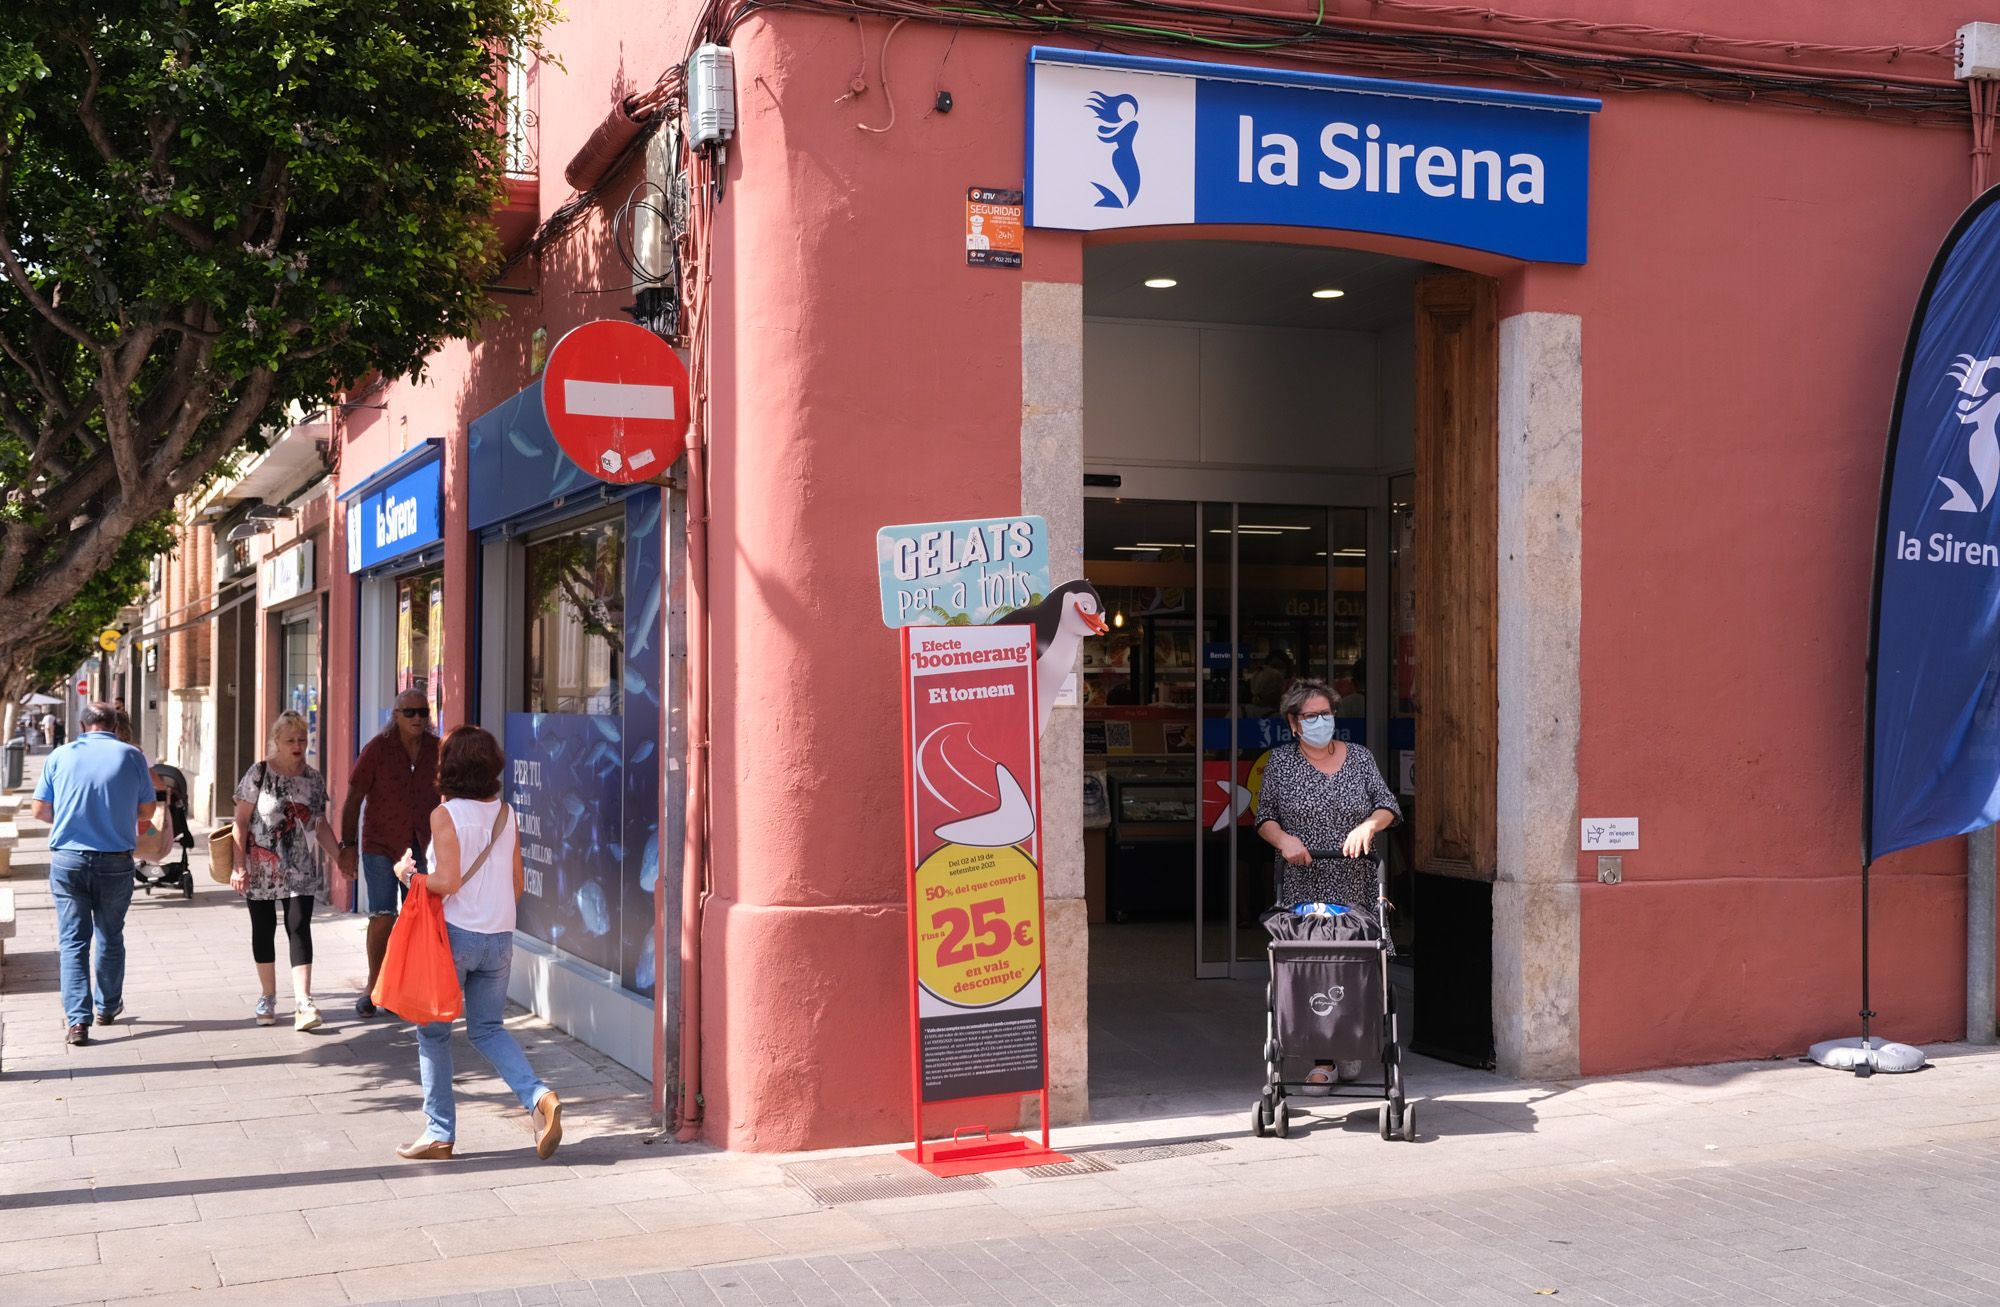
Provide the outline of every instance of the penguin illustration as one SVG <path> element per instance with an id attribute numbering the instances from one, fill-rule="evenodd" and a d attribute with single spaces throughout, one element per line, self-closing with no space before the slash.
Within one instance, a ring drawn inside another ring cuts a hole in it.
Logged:
<path id="1" fill-rule="evenodd" d="M 1088 580 L 1075 580 L 1058 586 L 1039 603 L 1011 611 L 995 619 L 992 625 L 1027 624 L 1034 626 L 1037 652 L 1037 681 L 1040 712 L 1037 730 L 1046 730 L 1058 692 L 1075 664 L 1081 639 L 1105 633 L 1109 628 L 1102 616 L 1102 599 Z"/>

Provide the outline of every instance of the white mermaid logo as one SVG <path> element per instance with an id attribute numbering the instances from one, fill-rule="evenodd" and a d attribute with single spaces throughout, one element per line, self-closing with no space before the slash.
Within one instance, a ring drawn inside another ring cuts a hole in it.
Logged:
<path id="1" fill-rule="evenodd" d="M 1943 511 L 1974 513 L 1985 510 L 1993 499 L 1996 483 L 2000 483 L 2000 434 L 1996 434 L 1996 423 L 2000 423 L 2000 392 L 1987 384 L 1988 373 L 2000 368 L 2000 355 L 1981 359 L 1962 353 L 1948 374 L 1958 382 L 1958 396 L 1953 407 L 1959 421 L 1975 428 L 1968 441 L 1968 460 L 1981 492 L 1977 503 L 1958 481 L 1942 475 L 1938 479 L 1949 490 L 1951 498 L 1941 507 Z"/>

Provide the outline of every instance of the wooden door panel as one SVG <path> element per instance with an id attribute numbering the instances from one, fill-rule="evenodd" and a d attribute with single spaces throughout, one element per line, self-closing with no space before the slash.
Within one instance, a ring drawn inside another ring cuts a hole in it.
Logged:
<path id="1" fill-rule="evenodd" d="M 1416 290 L 1416 629 L 1418 706 L 1416 726 L 1417 795 L 1412 823 L 1418 869 L 1485 880 L 1495 877 L 1497 761 L 1497 308 L 1494 282 L 1475 274 L 1451 272 L 1420 277 Z"/>

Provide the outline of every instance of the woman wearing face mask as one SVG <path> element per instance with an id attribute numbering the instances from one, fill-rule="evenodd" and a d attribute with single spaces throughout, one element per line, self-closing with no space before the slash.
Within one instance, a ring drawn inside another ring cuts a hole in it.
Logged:
<path id="1" fill-rule="evenodd" d="M 1331 687 L 1317 679 L 1302 679 L 1288 688 L 1279 707 L 1296 739 L 1272 751 L 1266 764 L 1257 810 L 1257 834 L 1276 849 L 1280 905 L 1321 902 L 1373 909 L 1376 891 L 1374 871 L 1368 859 L 1378 835 L 1401 818 L 1399 806 L 1367 748 L 1336 739 Z M 1342 857 L 1314 860 L 1308 850 L 1340 849 Z"/>
<path id="2" fill-rule="evenodd" d="M 1276 850 L 1280 906 L 1322 902 L 1375 910 L 1376 878 L 1369 858 L 1377 836 L 1402 817 L 1399 806 L 1367 748 L 1335 739 L 1334 694 L 1325 681 L 1305 679 L 1292 683 L 1279 706 L 1294 733 L 1294 742 L 1272 750 L 1266 763 L 1257 808 L 1257 833 Z M 1310 1086 L 1357 1079 L 1363 1069 L 1360 1061 L 1319 1065 L 1306 1078 Z M 1309 851 L 1337 849 L 1342 857 L 1315 860 Z"/>

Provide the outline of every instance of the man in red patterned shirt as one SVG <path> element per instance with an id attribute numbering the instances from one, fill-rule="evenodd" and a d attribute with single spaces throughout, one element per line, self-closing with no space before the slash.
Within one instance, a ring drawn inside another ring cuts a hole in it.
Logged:
<path id="1" fill-rule="evenodd" d="M 369 917 L 366 946 L 369 966 L 367 983 L 355 1007 L 358 1017 L 371 1017 L 377 1012 L 371 998 L 404 891 L 393 869 L 406 850 L 413 854 L 422 870 L 428 848 L 430 814 L 440 803 L 437 787 L 438 736 L 432 732 L 426 695 L 410 688 L 398 695 L 388 725 L 362 749 L 349 780 L 340 822 L 342 868 L 350 877 L 355 874 L 357 835 Z"/>

